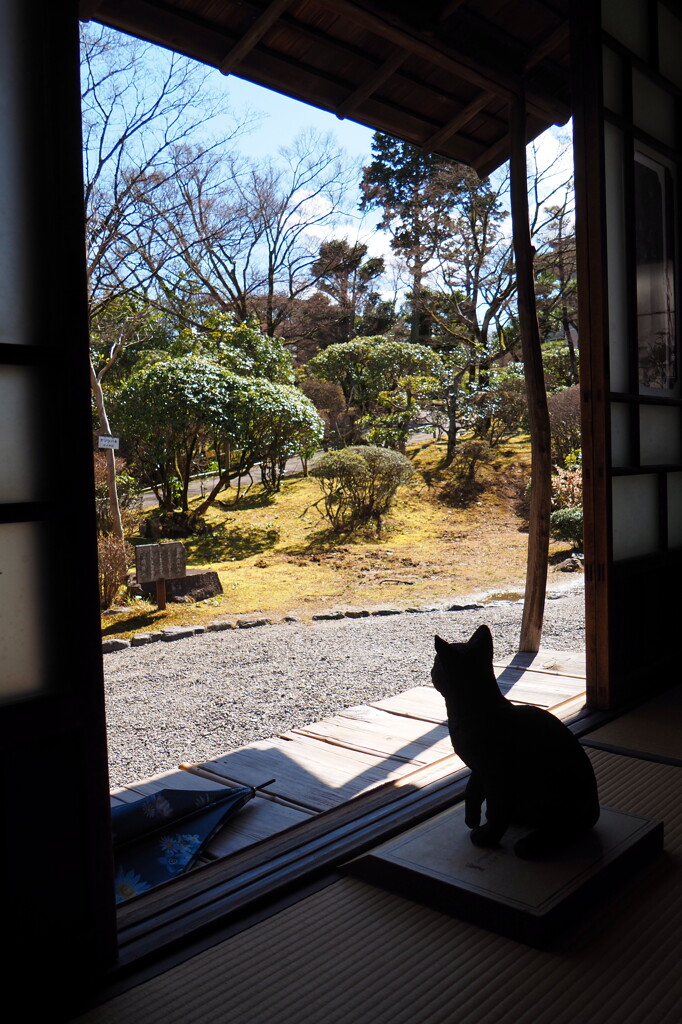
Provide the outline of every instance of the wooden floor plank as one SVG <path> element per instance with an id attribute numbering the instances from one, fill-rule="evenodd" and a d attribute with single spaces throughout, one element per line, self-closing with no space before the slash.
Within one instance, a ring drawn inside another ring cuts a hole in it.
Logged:
<path id="1" fill-rule="evenodd" d="M 292 731 L 291 735 L 303 735 L 317 738 L 355 749 L 359 749 L 384 757 L 391 756 L 422 764 L 429 763 L 451 752 L 451 744 L 446 726 L 406 718 L 375 709 L 365 708 L 366 715 L 363 719 L 344 714 Z"/>
<path id="2" fill-rule="evenodd" d="M 314 814 L 341 805 L 361 793 L 453 755 L 447 727 L 444 699 L 431 685 L 421 685 L 370 704 L 351 707 L 328 719 L 287 732 L 283 737 L 257 741 L 202 764 L 188 765 L 112 791 L 112 805 L 128 802 L 169 787 L 212 791 L 232 785 L 260 786 L 275 778 L 267 793 L 254 797 L 221 831 L 209 848 L 208 859 L 226 856 L 304 821 Z M 577 714 L 584 703 L 584 654 L 543 650 L 536 655 L 513 655 L 494 662 L 500 688 L 511 701 L 553 708 L 558 718 Z"/>
<path id="3" fill-rule="evenodd" d="M 235 815 L 210 843 L 207 849 L 207 858 L 221 858 L 285 830 L 310 818 L 313 812 L 293 808 L 257 795 Z"/>
<path id="4" fill-rule="evenodd" d="M 509 667 L 500 671 L 496 677 L 501 691 L 511 699 L 515 699 L 514 691 L 521 691 L 546 695 L 550 699 L 555 696 L 559 699 L 565 699 L 585 690 L 585 681 L 579 677 L 572 677 L 560 676 L 549 673 L 524 671 Z"/>
<path id="5" fill-rule="evenodd" d="M 445 705 L 442 697 L 433 687 L 419 686 L 390 697 L 370 702 L 370 706 L 379 709 L 433 723 L 444 723 L 446 719 Z"/>
<path id="6" fill-rule="evenodd" d="M 201 765 L 222 777 L 248 785 L 258 785 L 271 778 L 277 780 L 268 788 L 271 792 L 310 809 L 321 811 L 341 804 L 369 788 L 410 771 L 412 766 L 396 759 L 379 757 L 359 751 L 345 751 L 329 744 L 301 737 L 295 741 L 279 739 L 259 741 Z"/>
<path id="7" fill-rule="evenodd" d="M 584 652 L 568 652 L 542 648 L 538 653 L 519 652 L 503 657 L 494 659 L 494 665 L 496 669 L 511 666 L 529 671 L 553 672 L 560 675 L 567 675 L 585 679 L 586 672 L 586 661 Z"/>

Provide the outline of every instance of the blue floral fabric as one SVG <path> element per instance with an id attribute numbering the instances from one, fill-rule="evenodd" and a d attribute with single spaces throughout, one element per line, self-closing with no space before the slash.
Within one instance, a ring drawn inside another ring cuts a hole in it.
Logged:
<path id="1" fill-rule="evenodd" d="M 195 862 L 201 852 L 225 821 L 255 795 L 255 789 L 245 786 L 207 792 L 175 789 L 165 789 L 130 803 L 118 805 L 112 808 L 112 825 L 114 849 L 116 902 L 120 903 L 188 870 Z"/>

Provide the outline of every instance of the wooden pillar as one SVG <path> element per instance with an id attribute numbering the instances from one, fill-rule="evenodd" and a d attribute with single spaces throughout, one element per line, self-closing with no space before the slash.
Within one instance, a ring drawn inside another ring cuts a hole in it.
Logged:
<path id="1" fill-rule="evenodd" d="M 521 93 L 512 104 L 510 109 L 511 175 L 511 205 L 517 284 L 517 299 L 528 407 L 532 459 L 531 480 L 530 520 L 525 595 L 519 651 L 538 652 L 541 637 L 546 589 L 549 542 L 549 520 L 551 505 L 551 437 L 535 299 L 533 261 L 534 253 L 530 235 L 527 188 L 525 95 Z"/>

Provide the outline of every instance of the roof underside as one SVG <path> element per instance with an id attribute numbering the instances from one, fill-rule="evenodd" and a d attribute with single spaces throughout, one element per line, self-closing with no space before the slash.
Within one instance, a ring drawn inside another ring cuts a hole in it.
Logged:
<path id="1" fill-rule="evenodd" d="M 401 2 L 336 0 L 99 0 L 81 0 L 81 18 L 91 18 L 187 55 L 228 74 L 233 74 L 474 167 L 483 177 L 508 157 L 508 110 L 510 100 L 525 90 L 528 115 L 527 138 L 532 139 L 553 124 L 565 124 L 570 114 L 568 0 L 405 0 Z"/>

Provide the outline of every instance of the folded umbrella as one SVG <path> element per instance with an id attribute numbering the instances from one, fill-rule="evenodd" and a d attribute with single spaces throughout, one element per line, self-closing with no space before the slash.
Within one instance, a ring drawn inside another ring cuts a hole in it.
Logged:
<path id="1" fill-rule="evenodd" d="M 116 903 L 120 903 L 190 869 L 209 842 L 226 821 L 255 796 L 256 787 L 240 786 L 208 791 L 177 789 L 163 789 L 133 802 L 117 805 L 112 808 L 112 826 L 114 850 Z"/>

